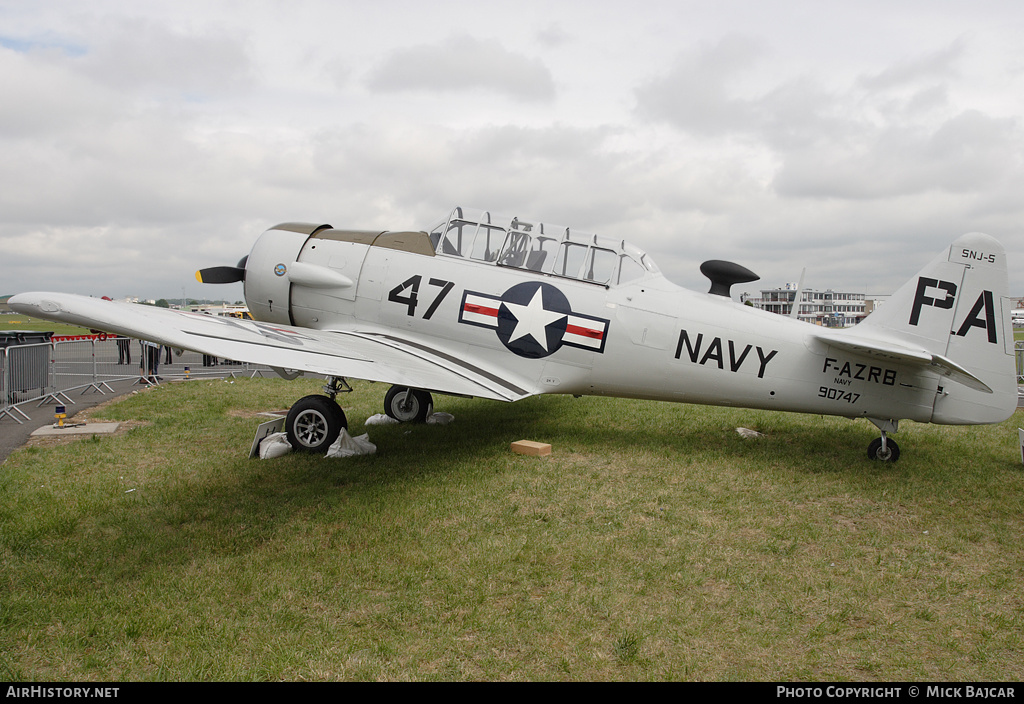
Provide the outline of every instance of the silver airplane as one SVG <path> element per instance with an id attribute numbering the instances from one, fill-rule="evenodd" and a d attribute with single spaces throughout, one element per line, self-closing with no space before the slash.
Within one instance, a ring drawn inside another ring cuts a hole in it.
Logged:
<path id="1" fill-rule="evenodd" d="M 902 419 L 943 424 L 984 424 L 1004 421 L 1015 411 L 1017 399 L 1006 254 L 997 240 L 978 232 L 960 237 L 856 327 L 842 330 L 819 327 L 733 302 L 730 286 L 758 279 L 749 269 L 727 261 L 705 262 L 701 269 L 712 282 L 709 293 L 692 292 L 666 281 L 648 254 L 629 243 L 538 222 L 457 208 L 427 231 L 337 230 L 326 224 L 285 223 L 267 230 L 237 266 L 205 268 L 195 274 L 202 283 L 244 282 L 244 297 L 254 320 L 239 320 L 51 292 L 23 293 L 10 298 L 10 306 L 20 313 L 125 335 L 229 359 L 269 365 L 287 379 L 306 372 L 327 377 L 324 393 L 299 398 L 287 414 L 286 429 L 293 448 L 324 453 L 348 422 L 335 399 L 349 377 L 393 384 L 384 399 L 385 413 L 403 422 L 423 421 L 433 407 L 432 393 L 513 401 L 540 393 L 609 396 L 868 418 L 881 432 L 867 450 L 872 459 L 894 461 L 900 454 L 890 437 Z"/>

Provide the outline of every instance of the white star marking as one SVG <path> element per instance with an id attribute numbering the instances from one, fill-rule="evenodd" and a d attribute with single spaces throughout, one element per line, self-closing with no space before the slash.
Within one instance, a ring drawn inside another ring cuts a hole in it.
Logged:
<path id="1" fill-rule="evenodd" d="M 529 335 L 547 352 L 548 351 L 546 329 L 551 324 L 567 316 L 566 314 L 548 310 L 543 307 L 542 290 L 539 286 L 529 304 L 525 305 L 503 302 L 517 320 L 517 325 L 509 339 L 509 343 Z"/>

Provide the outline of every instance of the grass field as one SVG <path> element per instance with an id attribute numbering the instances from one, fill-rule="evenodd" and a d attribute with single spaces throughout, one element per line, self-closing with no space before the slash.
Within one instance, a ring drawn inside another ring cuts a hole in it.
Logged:
<path id="1" fill-rule="evenodd" d="M 44 331 L 52 332 L 56 335 L 74 335 L 89 334 L 89 330 L 81 327 L 38 319 L 22 315 L 2 315 L 0 319 L 0 332 L 13 330 L 20 331 L 31 331 L 35 332 Z"/>
<path id="2" fill-rule="evenodd" d="M 1003 425 L 968 428 L 905 424 L 897 435 L 904 456 L 895 464 L 870 463 L 865 454 L 875 426 L 843 419 L 605 399 L 543 397 L 512 404 L 440 397 L 437 406 L 457 417 L 451 425 L 369 427 L 378 454 L 339 461 L 295 454 L 267 462 L 245 458 L 261 411 L 281 409 L 319 384 L 256 379 L 163 385 L 99 409 L 96 417 L 139 423 L 123 435 L 22 449 L 7 459 L 0 479 L 0 680 L 1020 680 L 1024 675 L 1024 480 L 1016 428 L 1024 423 L 1021 411 Z M 386 387 L 362 383 L 342 400 L 356 435 L 379 408 Z M 508 444 L 521 438 L 553 443 L 547 459 L 513 455 Z M 734 429 L 739 426 L 760 430 L 765 437 L 744 440 Z"/>

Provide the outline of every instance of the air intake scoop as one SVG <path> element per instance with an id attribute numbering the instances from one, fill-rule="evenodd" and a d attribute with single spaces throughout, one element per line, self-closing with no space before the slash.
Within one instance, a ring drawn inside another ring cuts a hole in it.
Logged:
<path id="1" fill-rule="evenodd" d="M 731 297 L 730 289 L 733 284 L 750 282 L 760 280 L 758 276 L 748 269 L 736 263 L 722 260 L 709 260 L 701 264 L 700 270 L 711 282 L 710 294 Z"/>

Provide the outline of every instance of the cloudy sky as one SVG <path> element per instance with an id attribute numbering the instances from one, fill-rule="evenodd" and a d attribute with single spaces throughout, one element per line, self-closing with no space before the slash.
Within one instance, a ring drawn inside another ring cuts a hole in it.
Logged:
<path id="1" fill-rule="evenodd" d="M 235 263 L 267 227 L 285 221 L 325 222 L 342 228 L 425 229 L 460 204 L 624 238 L 651 253 L 669 279 L 690 288 L 707 289 L 697 267 L 703 259 L 733 259 L 758 272 L 765 287 L 796 280 L 806 266 L 806 286 L 888 294 L 961 233 L 980 230 L 1001 239 L 1009 251 L 1012 293 L 1024 290 L 1024 2 L 828 0 L 610 1 L 301 0 L 273 1 L 0 0 L 0 294 L 39 289 L 116 296 L 241 298 L 241 286 L 201 286 L 192 276 L 197 267 Z"/>

